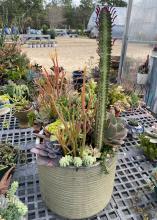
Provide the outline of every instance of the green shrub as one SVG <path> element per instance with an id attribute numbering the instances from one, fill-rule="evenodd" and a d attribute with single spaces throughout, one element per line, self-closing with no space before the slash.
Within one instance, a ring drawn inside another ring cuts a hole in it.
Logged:
<path id="1" fill-rule="evenodd" d="M 140 135 L 140 146 L 143 150 L 144 151 L 144 155 L 149 159 L 152 160 L 156 160 L 157 158 L 157 143 L 151 143 L 149 137 L 148 137 L 144 135 Z"/>

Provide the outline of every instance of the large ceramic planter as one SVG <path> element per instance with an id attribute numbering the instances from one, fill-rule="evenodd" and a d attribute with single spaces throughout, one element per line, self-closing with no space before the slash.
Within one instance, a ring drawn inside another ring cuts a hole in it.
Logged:
<path id="1" fill-rule="evenodd" d="M 30 127 L 29 122 L 28 115 L 32 110 L 32 106 L 30 109 L 23 111 L 15 112 L 14 116 L 15 114 L 15 116 L 19 121 L 19 127 L 22 128 L 26 128 Z"/>
<path id="2" fill-rule="evenodd" d="M 108 166 L 107 165 L 109 174 L 103 174 L 100 164 L 98 164 L 92 167 L 84 167 L 77 169 L 73 167 L 62 168 L 60 167 L 49 167 L 41 165 L 38 165 L 39 175 L 40 188 L 43 199 L 49 209 L 53 212 L 65 218 L 72 219 L 81 219 L 90 217 L 96 214 L 105 208 L 110 201 L 113 189 L 116 167 L 117 157 L 114 157 Z"/>
<path id="3" fill-rule="evenodd" d="M 137 73 L 137 84 L 141 85 L 145 85 L 147 83 L 148 75 L 149 74 L 145 74 Z"/>

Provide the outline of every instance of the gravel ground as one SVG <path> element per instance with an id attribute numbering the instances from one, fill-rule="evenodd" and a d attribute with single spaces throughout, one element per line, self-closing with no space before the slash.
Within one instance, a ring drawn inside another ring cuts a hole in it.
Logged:
<path id="1" fill-rule="evenodd" d="M 61 38 L 56 38 L 57 45 L 57 49 L 59 60 L 59 64 L 64 67 L 69 75 L 70 75 L 73 70 L 82 69 L 85 65 L 89 65 L 90 64 L 94 65 L 98 63 L 97 46 L 97 42 L 95 39 L 81 38 L 67 38 L 59 37 Z M 50 58 L 50 55 L 54 53 L 54 48 L 28 48 L 25 46 L 27 45 L 23 46 L 22 50 L 27 54 L 31 61 L 31 63 L 35 63 L 35 62 L 41 65 L 47 69 L 52 66 L 52 62 Z M 137 60 L 144 60 L 151 50 L 151 48 L 149 45 L 135 44 L 129 44 L 127 54 L 128 56 Z M 112 55 L 120 55 L 121 49 L 121 41 L 116 41 L 113 47 Z M 89 61 L 91 58 L 91 62 Z"/>

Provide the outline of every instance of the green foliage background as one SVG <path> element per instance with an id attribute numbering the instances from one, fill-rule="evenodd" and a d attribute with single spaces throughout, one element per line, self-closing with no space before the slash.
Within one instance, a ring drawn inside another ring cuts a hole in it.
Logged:
<path id="1" fill-rule="evenodd" d="M 95 0 L 81 0 L 79 6 L 74 5 L 71 0 L 53 0 L 48 3 L 48 1 L 40 0 L 4 0 L 0 2 L 0 28 L 5 25 L 11 26 L 12 25 L 17 25 L 20 29 L 21 32 L 26 32 L 26 28 L 29 26 L 33 28 L 39 29 L 46 24 L 49 29 L 50 25 L 48 18 L 48 8 L 51 7 L 57 6 L 57 8 L 62 8 L 64 12 L 63 17 L 64 17 L 63 22 L 58 24 L 56 28 L 63 28 L 63 27 L 79 29 L 86 29 L 89 19 L 94 9 L 95 5 Z M 113 6 L 124 7 L 128 4 L 123 0 L 101 0 L 96 3 L 103 3 L 107 2 L 108 4 L 112 4 Z"/>

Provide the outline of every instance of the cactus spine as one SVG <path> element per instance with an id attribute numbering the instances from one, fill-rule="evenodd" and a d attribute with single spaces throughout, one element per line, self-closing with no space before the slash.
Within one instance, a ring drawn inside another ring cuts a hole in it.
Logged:
<path id="1" fill-rule="evenodd" d="M 99 53 L 98 51 L 100 58 L 99 64 L 100 78 L 98 86 L 98 101 L 97 108 L 96 121 L 95 140 L 95 144 L 97 148 L 101 149 L 103 144 L 104 134 L 104 129 L 107 113 L 107 105 L 108 93 L 109 77 L 111 62 L 111 58 L 112 38 L 112 22 L 113 20 L 112 15 L 113 11 L 111 8 L 110 10 L 108 6 L 104 6 L 100 11 L 99 20 Z"/>

